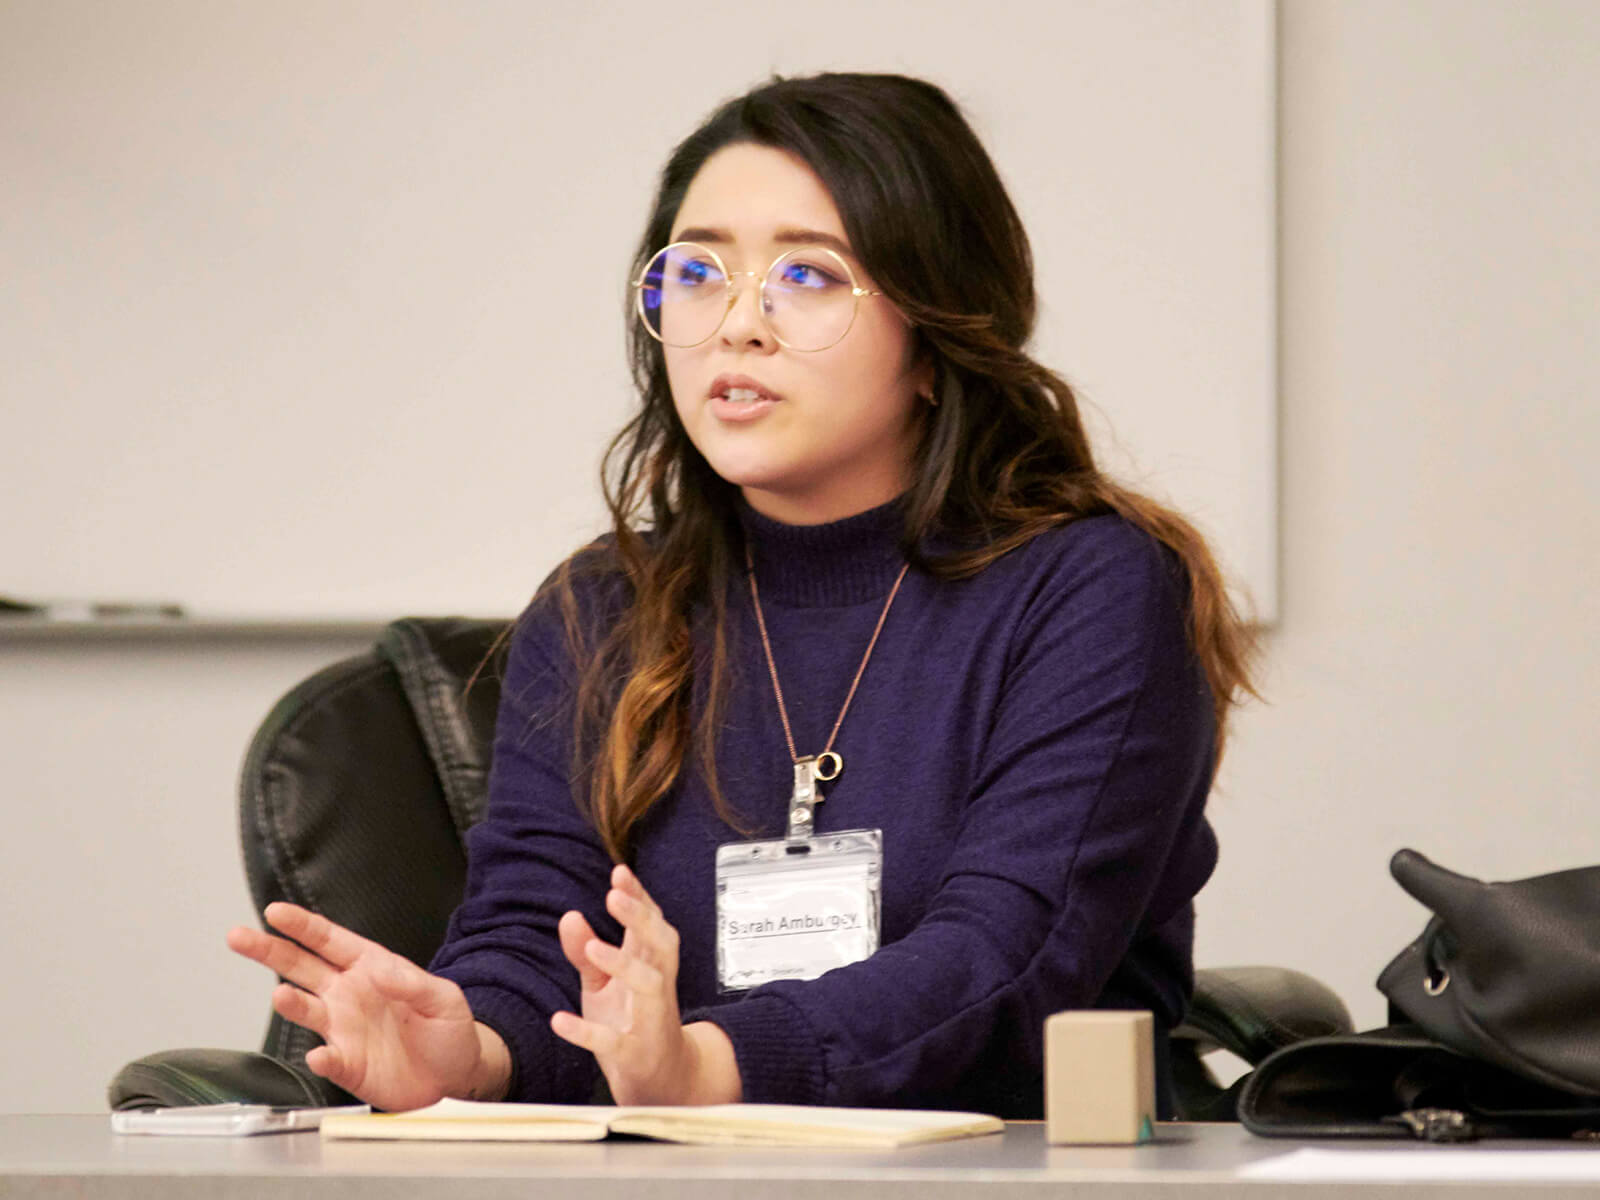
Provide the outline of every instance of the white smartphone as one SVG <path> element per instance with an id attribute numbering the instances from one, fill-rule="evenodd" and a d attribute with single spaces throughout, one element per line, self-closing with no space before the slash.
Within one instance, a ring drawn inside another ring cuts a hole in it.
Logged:
<path id="1" fill-rule="evenodd" d="M 121 1111 L 111 1113 L 112 1132 L 119 1134 L 197 1136 L 247 1136 L 317 1129 L 325 1115 L 332 1113 L 362 1113 L 370 1111 L 369 1105 L 358 1105 L 317 1108 L 236 1103 Z"/>

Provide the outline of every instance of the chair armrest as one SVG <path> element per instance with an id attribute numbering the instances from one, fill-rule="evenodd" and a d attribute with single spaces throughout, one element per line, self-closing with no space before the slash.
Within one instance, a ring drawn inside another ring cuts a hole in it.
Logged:
<path id="1" fill-rule="evenodd" d="M 231 1102 L 318 1107 L 352 1103 L 347 1093 L 315 1075 L 259 1053 L 219 1049 L 177 1049 L 155 1053 L 130 1062 L 118 1071 L 108 1087 L 108 1103 L 113 1110 L 190 1106 Z"/>
<path id="2" fill-rule="evenodd" d="M 1197 970 L 1195 991 L 1184 1020 L 1170 1035 L 1170 1055 L 1177 1115 L 1185 1121 L 1237 1121 L 1237 1100 L 1250 1076 L 1246 1074 L 1224 1089 L 1202 1057 L 1209 1051 L 1221 1047 L 1253 1067 L 1284 1046 L 1310 1038 L 1349 1033 L 1354 1028 L 1348 1010 L 1336 994 L 1311 976 L 1285 968 L 1256 966 Z"/>
<path id="3" fill-rule="evenodd" d="M 1202 1051 L 1219 1046 L 1254 1066 L 1282 1047 L 1307 1039 L 1351 1032 L 1354 1026 L 1347 1008 L 1333 991 L 1311 976 L 1287 968 L 1256 966 L 1197 970 L 1195 991 L 1184 1021 L 1172 1034 L 1174 1039 L 1194 1040 Z"/>

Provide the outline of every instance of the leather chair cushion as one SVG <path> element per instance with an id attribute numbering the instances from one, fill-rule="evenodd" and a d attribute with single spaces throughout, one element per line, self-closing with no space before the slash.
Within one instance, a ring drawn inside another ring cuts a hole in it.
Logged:
<path id="1" fill-rule="evenodd" d="M 125 1065 L 112 1080 L 107 1093 L 112 1110 L 178 1107 L 232 1102 L 316 1107 L 339 1103 L 344 1094 L 322 1080 L 262 1054 L 220 1049 L 181 1049 L 151 1054 Z"/>

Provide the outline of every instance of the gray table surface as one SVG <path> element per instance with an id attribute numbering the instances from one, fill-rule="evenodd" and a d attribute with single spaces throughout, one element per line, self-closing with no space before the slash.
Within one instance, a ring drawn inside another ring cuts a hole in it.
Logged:
<path id="1" fill-rule="evenodd" d="M 660 1200 L 750 1200 L 769 1197 L 838 1200 L 927 1200 L 974 1196 L 986 1200 L 1015 1197 L 1116 1198 L 1151 1196 L 1200 1200 L 1287 1195 L 1303 1200 L 1431 1200 L 1492 1191 L 1505 1196 L 1535 1193 L 1541 1200 L 1600 1195 L 1600 1184 L 1452 1182 L 1279 1183 L 1237 1178 L 1239 1166 L 1313 1143 L 1257 1139 L 1236 1125 L 1162 1125 L 1156 1142 L 1130 1149 L 1049 1147 L 1041 1124 L 1011 1124 L 1003 1134 L 888 1152 L 713 1149 L 624 1141 L 572 1144 L 488 1144 L 324 1142 L 314 1132 L 237 1139 L 115 1136 L 105 1115 L 65 1116 L 0 1116 L 0 1197 L 152 1198 L 270 1200 L 294 1198 L 495 1200 L 547 1196 L 581 1200 L 640 1196 Z M 1376 1149 L 1395 1154 L 1427 1154 L 1437 1148 L 1409 1143 L 1326 1142 L 1319 1146 Z"/>

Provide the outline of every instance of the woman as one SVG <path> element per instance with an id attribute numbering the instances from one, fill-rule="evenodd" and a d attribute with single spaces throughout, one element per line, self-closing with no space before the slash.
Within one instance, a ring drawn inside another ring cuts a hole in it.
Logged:
<path id="1" fill-rule="evenodd" d="M 765 1101 L 965 1108 L 1021 1118 L 1041 1112 L 1043 1018 L 1071 1006 L 1151 1009 L 1163 1042 L 1191 988 L 1192 898 L 1214 868 L 1216 844 L 1203 812 L 1231 704 L 1247 684 L 1247 640 L 1204 543 L 1181 518 L 1098 473 L 1068 385 L 1025 355 L 1036 312 L 1028 240 L 989 160 L 952 102 L 933 85 L 897 76 L 824 75 L 769 83 L 722 107 L 672 155 L 634 264 L 632 356 L 643 405 L 607 455 L 613 534 L 575 557 L 542 589 L 511 635 L 486 820 L 470 834 L 468 890 L 429 973 L 301 909 L 274 904 L 265 916 L 287 939 L 236 928 L 229 945 L 290 979 L 273 994 L 276 1011 L 324 1036 L 309 1068 L 383 1109 L 419 1106 L 445 1095 L 584 1102 L 603 1080 L 619 1104 Z"/>

